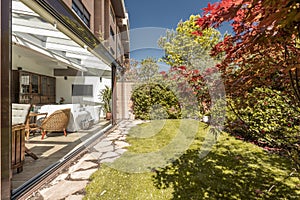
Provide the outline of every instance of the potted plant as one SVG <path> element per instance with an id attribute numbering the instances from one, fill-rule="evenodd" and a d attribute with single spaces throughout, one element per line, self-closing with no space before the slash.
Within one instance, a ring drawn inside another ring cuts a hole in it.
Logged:
<path id="1" fill-rule="evenodd" d="M 110 87 L 106 86 L 105 87 L 105 88 L 101 90 L 100 95 L 100 99 L 103 104 L 103 109 L 106 115 L 106 119 L 109 120 L 111 119 L 111 105 L 112 89 Z"/>
<path id="2" fill-rule="evenodd" d="M 204 115 L 203 116 L 202 120 L 204 121 L 202 122 L 209 123 L 210 122 L 211 114 L 211 112 L 210 111 L 206 111 Z"/>
<path id="3" fill-rule="evenodd" d="M 60 99 L 59 104 L 63 104 L 65 101 L 66 100 L 62 97 L 60 97 Z"/>

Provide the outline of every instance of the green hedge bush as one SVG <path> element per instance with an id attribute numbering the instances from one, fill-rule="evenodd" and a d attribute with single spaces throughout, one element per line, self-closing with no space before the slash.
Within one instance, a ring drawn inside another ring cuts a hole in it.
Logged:
<path id="1" fill-rule="evenodd" d="M 235 105 L 235 115 L 230 115 L 228 128 L 231 132 L 243 137 L 247 140 L 251 140 L 261 146 L 268 148 L 277 149 L 286 152 L 300 168 L 299 154 L 300 156 L 300 137 L 299 132 L 300 116 L 299 107 L 293 106 L 294 104 L 291 99 L 291 98 L 285 95 L 280 91 L 275 90 L 268 88 L 256 88 L 244 98 L 239 100 Z"/>
<path id="2" fill-rule="evenodd" d="M 151 83 L 143 84 L 134 89 L 131 98 L 133 102 L 133 111 L 137 119 L 149 120 L 150 119 L 177 119 L 181 117 L 181 111 L 179 103 L 175 94 L 171 90 L 164 86 L 159 84 Z"/>

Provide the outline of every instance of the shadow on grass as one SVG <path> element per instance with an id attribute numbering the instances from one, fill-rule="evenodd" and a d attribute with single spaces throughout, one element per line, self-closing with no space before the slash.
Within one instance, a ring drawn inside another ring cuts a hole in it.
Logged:
<path id="1" fill-rule="evenodd" d="M 251 146 L 247 143 L 246 148 L 241 148 L 242 142 L 229 142 L 227 138 L 217 144 L 215 149 L 202 159 L 199 156 L 199 150 L 189 150 L 178 159 L 171 164 L 161 169 L 157 169 L 153 179 L 155 185 L 158 189 L 173 188 L 173 199 L 300 199 L 300 183 L 298 177 L 292 177 L 285 179 L 289 174 L 292 167 L 283 159 L 259 150 L 253 150 Z M 268 191 L 274 184 L 275 187 Z"/>

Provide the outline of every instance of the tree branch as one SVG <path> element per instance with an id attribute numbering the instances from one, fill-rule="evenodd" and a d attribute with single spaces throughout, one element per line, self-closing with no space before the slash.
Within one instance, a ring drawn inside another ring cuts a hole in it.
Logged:
<path id="1" fill-rule="evenodd" d="M 292 87 L 299 102 L 300 102 L 300 97 L 297 91 L 298 91 L 295 87 L 293 79 L 292 72 L 293 71 L 289 70 L 289 75 Z"/>
<path id="2" fill-rule="evenodd" d="M 281 181 L 283 181 L 287 179 L 293 175 L 297 170 L 294 168 L 292 172 Z M 271 190 L 279 184 L 279 182 L 276 183 L 278 184 L 273 184 L 267 191 L 268 193 L 272 191 Z"/>

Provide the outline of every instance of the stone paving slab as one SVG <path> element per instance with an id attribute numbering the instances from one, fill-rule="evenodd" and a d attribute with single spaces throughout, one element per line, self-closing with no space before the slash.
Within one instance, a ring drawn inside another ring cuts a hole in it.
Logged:
<path id="1" fill-rule="evenodd" d="M 99 158 L 102 157 L 100 156 L 104 154 L 101 152 L 92 152 L 90 153 L 90 157 L 91 159 L 89 160 L 99 160 Z"/>
<path id="2" fill-rule="evenodd" d="M 78 171 L 71 173 L 70 178 L 72 180 L 88 180 L 91 175 L 98 170 L 97 167 L 96 169 L 92 169 L 86 170 Z"/>
<path id="3" fill-rule="evenodd" d="M 65 180 L 68 176 L 70 174 L 64 173 L 62 174 L 61 174 L 57 177 L 51 182 L 51 185 L 55 185 L 59 183 L 60 181 Z"/>
<path id="4" fill-rule="evenodd" d="M 42 196 L 44 200 L 58 200 L 63 199 L 67 197 L 72 195 L 74 193 L 85 188 L 88 183 L 88 181 L 69 181 L 63 180 L 51 187 L 44 190 L 41 190 L 40 193 Z"/>
<path id="5" fill-rule="evenodd" d="M 118 157 L 114 157 L 116 158 L 108 158 L 100 160 L 100 163 L 111 163 L 115 161 Z"/>
<path id="6" fill-rule="evenodd" d="M 84 198 L 84 195 L 71 195 L 66 198 L 64 199 L 67 200 L 80 200 Z"/>
<path id="7" fill-rule="evenodd" d="M 59 175 L 49 184 L 38 191 L 36 196 L 29 197 L 29 199 L 34 199 L 57 200 L 55 199 L 78 200 L 84 198 L 83 192 L 85 188 L 89 181 L 90 176 L 96 171 L 102 163 L 109 163 L 113 162 L 120 157 L 123 153 L 127 151 L 126 148 L 129 144 L 125 142 L 129 129 L 144 121 L 135 121 L 129 120 L 127 121 L 123 121 L 117 125 L 117 128 L 112 132 L 91 148 L 89 150 L 86 154 L 75 163 L 64 173 Z"/>
<path id="8" fill-rule="evenodd" d="M 112 142 L 110 141 L 102 141 L 100 142 L 96 145 L 93 147 L 96 149 L 98 149 L 106 147 L 111 146 Z"/>
<path id="9" fill-rule="evenodd" d="M 117 141 L 115 142 L 116 148 L 122 148 L 130 146 L 129 144 L 123 141 Z"/>
<path id="10" fill-rule="evenodd" d="M 117 149 L 116 148 L 115 153 L 122 154 L 126 152 L 128 150 L 124 149 Z"/>
<path id="11" fill-rule="evenodd" d="M 92 168 L 96 168 L 99 166 L 97 165 L 99 164 L 88 161 L 82 161 L 84 162 L 79 162 L 75 165 L 69 168 L 69 173 L 70 173 L 80 170 L 86 170 Z"/>
<path id="12" fill-rule="evenodd" d="M 108 152 L 104 154 L 100 157 L 100 161 L 101 159 L 104 160 L 102 159 L 113 158 L 118 157 L 121 155 L 115 152 Z"/>
<path id="13" fill-rule="evenodd" d="M 97 151 L 103 153 L 110 152 L 114 151 L 114 146 L 112 145 L 110 146 L 105 147 L 97 149 L 96 148 Z"/>
<path id="14" fill-rule="evenodd" d="M 91 150 L 90 149 L 89 153 L 85 154 L 83 158 L 79 159 L 81 160 L 86 161 L 93 161 L 98 160 L 97 158 L 101 156 L 103 153 L 96 151 L 93 150 L 95 149 Z"/>

